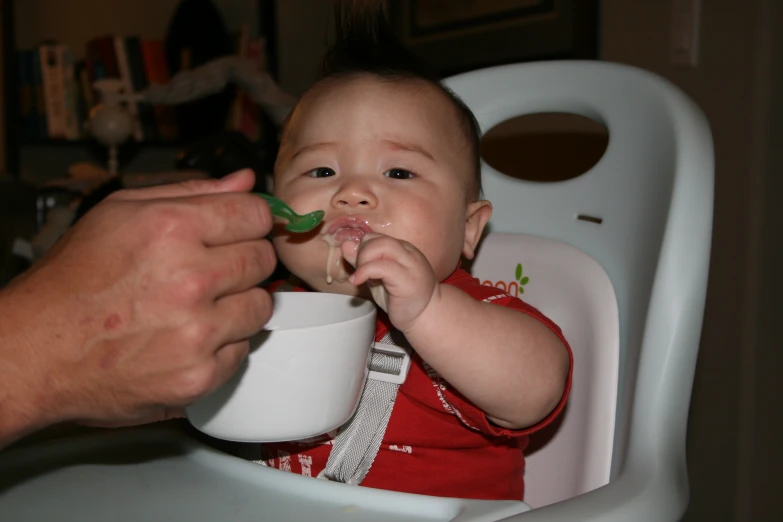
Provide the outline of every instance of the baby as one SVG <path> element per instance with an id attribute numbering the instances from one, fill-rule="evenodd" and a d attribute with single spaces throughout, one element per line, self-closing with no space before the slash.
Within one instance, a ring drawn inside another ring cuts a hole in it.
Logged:
<path id="1" fill-rule="evenodd" d="M 377 300 L 379 306 L 376 341 L 392 331 L 402 335 L 414 352 L 409 373 L 397 393 L 393 409 L 370 469 L 360 482 L 365 486 L 422 494 L 469 498 L 522 500 L 524 451 L 529 435 L 550 423 L 563 409 L 570 385 L 572 355 L 558 328 L 534 308 L 494 288 L 483 286 L 460 267 L 461 256 L 471 259 L 493 210 L 490 203 L 480 198 L 480 130 L 470 110 L 421 65 L 395 39 L 383 20 L 380 2 L 354 3 L 354 7 L 338 9 L 336 41 L 326 56 L 322 78 L 304 94 L 284 126 L 274 176 L 274 193 L 301 213 L 323 208 L 326 213 L 323 227 L 307 235 L 290 234 L 278 227 L 273 241 L 280 260 L 300 282 L 299 290 L 349 294 Z M 334 443 L 334 432 L 312 440 L 264 445 L 262 464 L 314 477 L 323 474 Z"/>

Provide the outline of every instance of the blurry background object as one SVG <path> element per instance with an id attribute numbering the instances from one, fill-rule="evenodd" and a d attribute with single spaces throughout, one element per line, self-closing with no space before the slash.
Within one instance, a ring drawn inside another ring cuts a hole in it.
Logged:
<path id="1" fill-rule="evenodd" d="M 14 253 L 14 241 L 16 237 L 30 238 L 36 233 L 36 202 L 37 192 L 35 187 L 7 177 L 0 176 L 0 289 L 4 286 L 14 277 L 30 266 L 30 261 Z"/>
<path id="2" fill-rule="evenodd" d="M 178 73 L 166 85 L 152 85 L 141 94 L 144 101 L 156 105 L 173 105 L 178 108 L 190 106 L 194 101 L 207 100 L 226 89 L 228 85 L 235 84 L 250 103 L 255 104 L 263 110 L 263 114 L 271 121 L 275 129 L 280 129 L 296 102 L 296 98 L 282 90 L 267 71 L 249 59 L 236 56 L 215 59 L 197 68 Z M 193 141 L 179 154 L 176 167 L 202 170 L 214 177 L 219 177 L 242 168 L 251 168 L 257 173 L 270 172 L 276 149 L 258 147 L 250 141 L 245 133 L 234 131 L 213 132 Z M 268 190 L 268 179 L 257 175 L 257 189 Z"/>
<path id="3" fill-rule="evenodd" d="M 123 83 L 116 79 L 103 79 L 96 81 L 93 85 L 98 94 L 100 102 L 90 111 L 90 117 L 88 124 L 90 134 L 95 137 L 97 141 L 108 148 L 108 157 L 107 168 L 110 174 L 118 174 L 118 147 L 131 137 L 138 122 L 135 116 L 127 108 L 130 101 L 134 99 L 134 92 L 124 92 Z"/>
<path id="4" fill-rule="evenodd" d="M 261 172 L 265 161 L 264 151 L 248 140 L 243 133 L 225 131 L 196 142 L 185 148 L 178 154 L 176 164 L 177 169 L 195 170 L 207 173 L 210 177 L 219 178 L 243 168 L 251 168 L 256 172 Z M 267 192 L 268 188 L 264 178 L 256 178 L 256 189 Z"/>
<path id="5" fill-rule="evenodd" d="M 182 0 L 172 18 L 165 40 L 165 57 L 171 75 L 194 68 L 217 58 L 234 54 L 234 45 L 220 13 L 211 0 Z M 224 89 L 207 97 L 176 106 L 176 114 L 180 137 L 187 142 L 204 138 L 224 127 L 232 101 L 237 94 L 233 85 L 226 85 Z"/>
<path id="6" fill-rule="evenodd" d="M 495 65 L 546 59 L 594 59 L 598 57 L 598 0 L 395 0 L 387 3 L 390 18 L 397 33 L 407 46 L 444 76 Z"/>
<path id="7" fill-rule="evenodd" d="M 28 263 L 38 258 L 77 220 L 116 189 L 210 177 L 218 178 L 245 167 L 256 171 L 257 190 L 265 191 L 274 160 L 279 127 L 297 100 L 279 88 L 275 80 L 274 2 L 267 0 L 141 0 L 134 2 L 80 0 L 68 5 L 50 0 L 23 2 L 6 1 L 2 3 L 3 40 L 14 67 L 6 67 L 7 99 L 20 101 L 9 109 L 6 141 L 11 177 L 25 180 L 17 185 L 34 193 L 26 213 L 13 206 L 2 209 L 27 216 L 28 229 L 4 225 L 3 254 L 14 251 Z"/>
<path id="8" fill-rule="evenodd" d="M 65 3 L 54 0 L 2 1 L 2 39 L 5 55 L 4 79 L 6 124 L 3 129 L 5 138 L 0 154 L 10 175 L 37 185 L 63 176 L 69 165 L 94 160 L 105 166 L 109 155 L 106 147 L 94 139 L 87 124 L 90 110 L 101 100 L 93 84 L 104 79 L 120 81 L 124 93 L 141 93 L 151 86 L 167 84 L 178 72 L 189 72 L 217 58 L 240 57 L 276 78 L 276 0 L 75 0 Z M 191 117 L 186 103 L 179 107 L 146 104 L 134 99 L 125 105 L 136 121 L 131 138 L 117 147 L 118 171 L 157 172 L 173 168 L 179 150 L 225 132 L 242 132 L 260 151 L 255 155 L 265 159 L 259 176 L 267 175 L 276 151 L 277 130 L 270 116 L 230 82 L 206 97 L 189 101 L 207 106 Z M 182 124 L 178 109 L 184 109 L 186 122 Z M 65 134 L 64 122 L 76 123 Z"/>
<path id="9" fill-rule="evenodd" d="M 168 105 L 187 106 L 192 100 L 206 99 L 226 89 L 230 84 L 234 84 L 256 104 L 264 110 L 276 126 L 280 127 L 296 103 L 297 99 L 280 88 L 270 74 L 254 61 L 240 56 L 232 56 L 214 59 L 194 69 L 178 72 L 167 84 L 151 85 L 143 92 L 145 102 L 155 105 Z"/>

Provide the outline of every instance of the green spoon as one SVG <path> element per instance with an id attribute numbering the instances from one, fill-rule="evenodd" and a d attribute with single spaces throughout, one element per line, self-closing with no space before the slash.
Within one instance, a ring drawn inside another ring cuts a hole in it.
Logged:
<path id="1" fill-rule="evenodd" d="M 323 219 L 325 212 L 321 210 L 314 211 L 304 215 L 300 215 L 296 213 L 285 203 L 281 200 L 273 196 L 263 193 L 254 193 L 263 198 L 269 205 L 273 216 L 287 220 L 286 230 L 296 233 L 303 233 L 311 231 L 320 224 Z"/>

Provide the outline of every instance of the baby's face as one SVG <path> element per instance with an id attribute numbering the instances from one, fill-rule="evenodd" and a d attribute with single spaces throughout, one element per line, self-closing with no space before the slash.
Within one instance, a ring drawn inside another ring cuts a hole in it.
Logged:
<path id="1" fill-rule="evenodd" d="M 338 242 L 358 238 L 371 231 L 407 241 L 422 251 L 432 266 L 439 281 L 443 280 L 455 269 L 462 252 L 473 248 L 466 245 L 465 226 L 470 206 L 467 195 L 472 177 L 468 143 L 459 125 L 456 113 L 443 93 L 425 83 L 410 81 L 390 82 L 367 76 L 325 82 L 308 93 L 296 108 L 284 134 L 275 170 L 274 193 L 300 214 L 320 209 L 326 212 L 323 226 L 308 234 L 290 234 L 277 226 L 274 242 L 280 260 L 289 270 L 316 290 L 356 295 L 362 293 L 346 279 L 346 272 L 332 270 L 333 282 L 327 283 L 327 261 L 331 246 L 323 239 L 328 232 Z"/>

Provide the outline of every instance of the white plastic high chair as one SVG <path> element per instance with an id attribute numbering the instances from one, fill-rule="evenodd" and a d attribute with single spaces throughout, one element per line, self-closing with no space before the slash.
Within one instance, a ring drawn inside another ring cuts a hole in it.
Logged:
<path id="1" fill-rule="evenodd" d="M 519 521 L 675 521 L 686 510 L 688 494 L 685 454 L 686 422 L 703 315 L 711 241 L 714 162 L 710 129 L 701 111 L 677 89 L 659 77 L 628 66 L 593 62 L 551 62 L 512 65 L 472 72 L 449 79 L 447 83 L 475 113 L 483 131 L 518 115 L 562 111 L 592 118 L 607 127 L 610 141 L 603 157 L 590 171 L 575 179 L 554 183 L 525 182 L 502 174 L 485 164 L 482 171 L 485 196 L 495 206 L 489 232 L 473 264 L 473 274 L 485 282 L 517 292 L 523 278 L 524 298 L 558 323 L 572 346 L 575 360 L 571 400 L 560 424 L 531 445 L 544 445 L 527 457 L 525 501 L 534 508 L 557 504 L 519 516 Z"/>
<path id="2" fill-rule="evenodd" d="M 140 520 L 337 521 L 570 522 L 676 521 L 685 510 L 688 494 L 684 449 L 687 413 L 703 315 L 711 235 L 713 180 L 713 157 L 710 131 L 703 115 L 679 90 L 652 74 L 626 66 L 597 62 L 556 61 L 505 66 L 455 76 L 446 82 L 473 109 L 484 131 L 511 117 L 537 112 L 572 112 L 604 123 L 611 137 L 604 157 L 587 173 L 572 180 L 550 184 L 523 182 L 484 167 L 484 190 L 495 209 L 489 233 L 473 266 L 474 274 L 490 284 L 503 284 L 513 292 L 527 276 L 523 297 L 559 323 L 573 348 L 575 360 L 572 395 L 566 412 L 555 428 L 533 440 L 536 451 L 529 454 L 526 478 L 527 502 L 481 501 L 427 497 L 344 485 L 280 472 L 226 455 L 175 432 L 152 427 L 59 441 L 0 454 L 0 512 L 10 520 L 136 521 Z"/>

